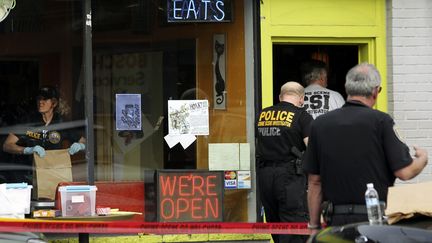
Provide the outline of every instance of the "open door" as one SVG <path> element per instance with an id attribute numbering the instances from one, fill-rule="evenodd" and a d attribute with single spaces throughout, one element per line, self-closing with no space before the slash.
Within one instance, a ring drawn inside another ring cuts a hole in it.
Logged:
<path id="1" fill-rule="evenodd" d="M 346 98 L 344 86 L 346 74 L 350 68 L 359 63 L 366 62 L 376 65 L 376 50 L 374 38 L 340 38 L 336 40 L 331 38 L 299 38 L 279 37 L 273 39 L 271 56 L 272 78 L 273 82 L 263 82 L 263 90 L 272 90 L 272 96 L 270 101 L 268 96 L 263 96 L 263 106 L 268 106 L 271 101 L 273 105 L 278 102 L 278 97 L 281 85 L 288 81 L 296 81 L 301 83 L 301 78 L 300 67 L 302 63 L 308 60 L 316 58 L 324 58 L 320 55 L 327 55 L 327 60 L 329 67 L 329 84 L 328 88 L 337 91 Z M 387 98 L 386 92 L 383 92 L 379 97 L 375 108 L 385 111 L 387 108 L 386 102 Z M 383 81 L 382 87 L 384 91 L 386 90 L 385 75 L 381 77 Z"/>
<path id="2" fill-rule="evenodd" d="M 350 68 L 358 63 L 359 57 L 359 47 L 356 45 L 307 45 L 275 44 L 273 47 L 273 99 L 274 97 L 273 104 L 278 102 L 279 89 L 286 81 L 297 81 L 306 87 L 307 85 L 302 83 L 301 74 L 301 68 L 302 64 L 312 59 L 317 59 L 325 62 L 328 66 L 328 88 L 337 91 L 346 98 L 344 86 L 346 73 Z"/>

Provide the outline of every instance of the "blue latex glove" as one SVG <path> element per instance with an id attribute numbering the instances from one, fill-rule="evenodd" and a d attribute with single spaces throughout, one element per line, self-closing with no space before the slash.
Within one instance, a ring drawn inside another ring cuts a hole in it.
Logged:
<path id="1" fill-rule="evenodd" d="M 78 152 L 85 149 L 85 144 L 81 143 L 74 142 L 76 143 L 73 143 L 70 147 L 68 151 L 70 155 L 73 155 Z"/>
<path id="2" fill-rule="evenodd" d="M 45 155 L 45 149 L 42 147 L 38 145 L 37 145 L 33 147 L 27 147 L 24 149 L 23 154 L 28 155 L 35 153 L 39 155 L 42 159 Z"/>

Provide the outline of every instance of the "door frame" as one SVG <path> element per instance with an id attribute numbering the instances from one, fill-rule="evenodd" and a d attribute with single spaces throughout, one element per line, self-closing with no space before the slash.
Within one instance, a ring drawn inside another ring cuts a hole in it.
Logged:
<path id="1" fill-rule="evenodd" d="M 383 111 L 387 111 L 387 93 L 386 68 L 385 61 L 380 63 L 377 59 L 377 55 L 376 38 L 372 37 L 340 37 L 336 38 L 326 37 L 272 37 L 270 47 L 267 51 L 263 52 L 267 54 L 262 56 L 262 107 L 267 107 L 272 105 L 273 101 L 273 89 L 277 89 L 280 87 L 273 87 L 273 55 L 271 50 L 275 44 L 300 45 L 358 45 L 358 63 L 367 62 L 376 65 L 381 75 L 381 85 L 383 90 L 378 98 L 375 108 Z"/>

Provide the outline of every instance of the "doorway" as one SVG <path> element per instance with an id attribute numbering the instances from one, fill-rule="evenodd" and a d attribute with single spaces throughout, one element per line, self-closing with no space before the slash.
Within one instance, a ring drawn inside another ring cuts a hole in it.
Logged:
<path id="1" fill-rule="evenodd" d="M 337 91 L 346 99 L 346 95 L 344 87 L 345 80 L 345 76 L 349 69 L 358 63 L 359 57 L 358 55 L 359 49 L 358 45 L 313 45 L 285 44 L 280 43 L 276 44 L 273 44 L 273 104 L 279 103 L 279 96 L 280 88 L 286 81 L 296 81 L 305 86 L 305 85 L 301 80 L 301 64 L 312 59 L 318 59 L 327 63 L 328 67 L 328 88 Z"/>

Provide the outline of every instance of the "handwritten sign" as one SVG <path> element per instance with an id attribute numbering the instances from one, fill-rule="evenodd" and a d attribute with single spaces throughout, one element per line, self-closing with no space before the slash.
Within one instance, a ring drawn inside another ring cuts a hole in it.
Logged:
<path id="1" fill-rule="evenodd" d="M 219 222 L 223 220 L 223 172 L 211 171 L 158 171 L 157 178 L 158 182 L 158 222 Z"/>
<path id="2" fill-rule="evenodd" d="M 168 22 L 231 22 L 232 18 L 231 8 L 232 8 L 231 0 L 167 0 L 167 16 Z"/>

